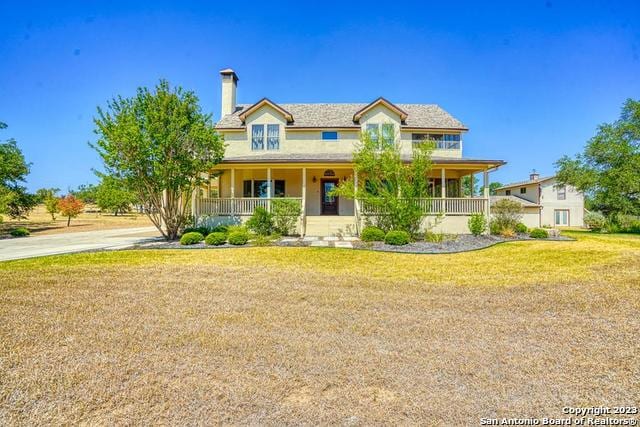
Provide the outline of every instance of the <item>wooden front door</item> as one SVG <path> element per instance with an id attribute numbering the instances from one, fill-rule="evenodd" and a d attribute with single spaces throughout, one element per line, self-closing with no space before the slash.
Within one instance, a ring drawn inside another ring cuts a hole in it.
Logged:
<path id="1" fill-rule="evenodd" d="M 338 197 L 328 194 L 336 187 L 338 183 L 338 179 L 321 179 L 321 215 L 338 215 Z"/>

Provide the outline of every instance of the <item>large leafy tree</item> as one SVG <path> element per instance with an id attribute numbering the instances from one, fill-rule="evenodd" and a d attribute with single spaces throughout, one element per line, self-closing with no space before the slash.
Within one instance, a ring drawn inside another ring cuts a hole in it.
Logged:
<path id="1" fill-rule="evenodd" d="M 424 213 L 425 199 L 428 203 L 428 176 L 432 167 L 431 156 L 433 145 L 427 143 L 414 147 L 412 161 L 408 163 L 402 159 L 399 143 L 385 142 L 383 133 L 373 134 L 364 131 L 354 153 L 354 169 L 358 176 L 358 185 L 356 186 L 354 176 L 340 183 L 334 191 L 336 195 L 358 200 L 366 207 L 365 211 L 377 213 L 370 216 L 371 221 L 384 230 L 402 230 L 413 234 L 418 232 Z"/>
<path id="2" fill-rule="evenodd" d="M 107 174 L 118 177 L 136 195 L 154 224 L 167 239 L 176 239 L 181 228 L 185 226 L 190 216 L 189 210 L 191 194 L 201 184 L 203 172 L 207 171 L 222 159 L 224 152 L 223 140 L 215 131 L 210 115 L 203 114 L 196 95 L 179 87 L 172 89 L 167 81 L 162 80 L 153 90 L 139 88 L 135 97 L 129 98 L 117 97 L 109 101 L 105 109 L 99 108 L 95 121 L 98 140 L 93 146 L 103 159 Z"/>
<path id="3" fill-rule="evenodd" d="M 599 125 L 597 134 L 589 140 L 583 152 L 572 158 L 565 156 L 556 162 L 557 172 L 557 181 L 561 184 L 568 184 L 574 186 L 589 197 L 591 207 L 608 215 L 625 214 L 640 215 L 640 101 L 629 99 L 623 105 L 620 119 L 612 123 Z"/>
<path id="4" fill-rule="evenodd" d="M 74 190 L 70 190 L 69 192 L 84 203 L 87 204 L 92 204 L 96 203 L 98 187 L 93 184 L 83 184 L 78 186 L 78 188 Z"/>
<path id="5" fill-rule="evenodd" d="M 5 213 L 14 218 L 22 218 L 27 216 L 37 203 L 37 197 L 27 192 L 26 188 L 21 184 L 25 181 L 30 169 L 30 164 L 25 159 L 15 140 L 9 139 L 0 143 L 0 213 Z M 4 129 L 8 126 L 4 123 L 0 122 L 0 129 Z"/>

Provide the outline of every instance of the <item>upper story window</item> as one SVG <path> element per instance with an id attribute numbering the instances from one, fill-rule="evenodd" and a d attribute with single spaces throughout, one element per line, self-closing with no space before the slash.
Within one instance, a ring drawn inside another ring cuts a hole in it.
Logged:
<path id="1" fill-rule="evenodd" d="M 436 149 L 460 149 L 461 135 L 459 134 L 441 134 L 429 133 L 427 134 L 412 134 L 412 140 L 414 144 L 419 144 L 425 141 L 430 141 L 434 143 Z"/>
<path id="2" fill-rule="evenodd" d="M 527 191 L 525 190 L 527 190 L 526 187 L 521 187 L 520 190 L 520 194 L 526 194 Z"/>
<path id="3" fill-rule="evenodd" d="M 338 138 L 338 132 L 336 131 L 323 131 L 322 134 L 322 140 L 337 140 Z"/>
<path id="4" fill-rule="evenodd" d="M 277 124 L 268 124 L 267 127 L 267 150 L 279 150 L 279 130 L 280 126 Z"/>
<path id="5" fill-rule="evenodd" d="M 566 200 L 566 186 L 562 185 L 564 186 L 558 186 L 557 189 L 557 199 L 560 200 Z"/>
<path id="6" fill-rule="evenodd" d="M 252 141 L 251 146 L 252 150 L 265 150 L 265 125 L 259 124 L 254 124 L 252 127 Z M 280 126 L 277 124 L 266 125 L 266 150 L 279 150 L 279 130 Z"/>
<path id="7" fill-rule="evenodd" d="M 379 142 L 380 137 L 385 145 L 392 144 L 395 138 L 395 127 L 393 123 L 373 124 L 371 123 L 366 125 L 366 130 L 372 140 L 378 142 Z"/>

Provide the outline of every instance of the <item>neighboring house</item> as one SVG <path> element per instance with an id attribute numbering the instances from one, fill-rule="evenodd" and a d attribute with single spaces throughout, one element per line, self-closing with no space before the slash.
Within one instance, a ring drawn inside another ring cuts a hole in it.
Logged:
<path id="1" fill-rule="evenodd" d="M 541 178 L 538 173 L 533 172 L 528 181 L 518 182 L 503 186 L 497 189 L 497 196 L 492 197 L 492 203 L 501 198 L 509 198 L 522 204 L 524 213 L 523 222 L 530 227 L 552 226 L 557 227 L 583 227 L 584 205 L 583 194 L 577 191 L 573 186 L 557 185 L 555 176 Z"/>
<path id="2" fill-rule="evenodd" d="M 430 184 L 431 193 L 434 198 L 431 203 L 425 203 L 425 215 L 442 212 L 446 215 L 439 227 L 446 232 L 467 233 L 467 220 L 471 213 L 488 213 L 488 173 L 503 165 L 504 161 L 463 157 L 463 135 L 469 129 L 437 105 L 425 104 L 395 104 L 383 98 L 367 103 L 279 104 L 265 98 L 251 105 L 236 103 L 238 77 L 232 69 L 220 71 L 222 78 L 222 117 L 215 127 L 226 141 L 225 159 L 210 173 L 213 177 L 201 196 L 194 197 L 193 206 L 196 217 L 232 222 L 244 221 L 259 206 L 269 207 L 274 198 L 286 197 L 299 201 L 303 213 L 298 231 L 308 235 L 356 234 L 362 225 L 364 213 L 360 203 L 329 195 L 331 190 L 354 173 L 352 156 L 361 132 L 380 131 L 381 138 L 400 143 L 403 160 L 411 162 L 413 146 L 427 140 L 436 140 Z M 483 172 L 484 189 L 482 195 L 462 198 L 461 183 L 462 177 Z"/>

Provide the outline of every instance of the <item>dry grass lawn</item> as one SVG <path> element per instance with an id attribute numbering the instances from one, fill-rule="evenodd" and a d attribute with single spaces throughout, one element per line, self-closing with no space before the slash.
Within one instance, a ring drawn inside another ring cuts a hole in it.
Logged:
<path id="1" fill-rule="evenodd" d="M 426 256 L 315 248 L 276 248 L 132 251 L 82 254 L 0 263 L 0 424 L 338 424 L 361 425 L 382 424 L 477 425 L 480 417 L 513 416 L 562 416 L 562 406 L 631 405 L 640 403 L 640 238 L 632 236 L 600 236 L 577 232 L 578 242 L 519 242 L 463 254 Z"/>
<path id="2" fill-rule="evenodd" d="M 67 227 L 67 218 L 56 214 L 56 221 L 52 220 L 50 214 L 47 213 L 43 205 L 38 205 L 26 220 L 13 220 L 6 217 L 0 224 L 0 239 L 10 237 L 9 232 L 13 229 L 19 227 L 25 227 L 29 229 L 32 234 L 41 235 L 59 233 L 113 229 L 122 228 L 145 227 L 153 225 L 146 215 L 142 214 L 133 213 L 115 216 L 111 214 L 89 213 L 82 213 L 77 218 L 73 218 L 69 227 Z"/>

